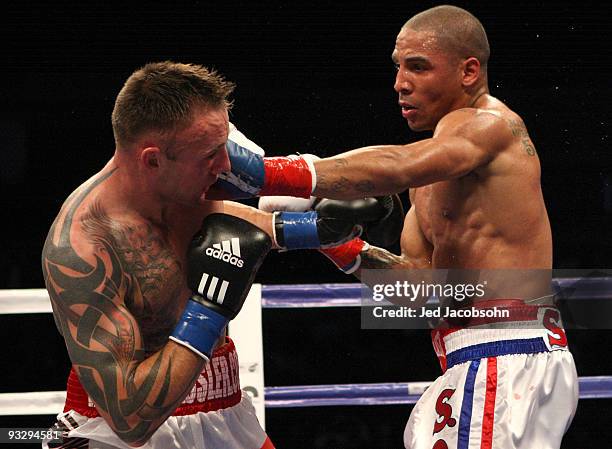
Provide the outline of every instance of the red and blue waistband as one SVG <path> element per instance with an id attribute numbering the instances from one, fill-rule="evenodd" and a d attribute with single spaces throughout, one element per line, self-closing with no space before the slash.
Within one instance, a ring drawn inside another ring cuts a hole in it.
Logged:
<path id="1" fill-rule="evenodd" d="M 544 306 L 526 305 L 516 300 L 496 300 L 489 303 L 478 304 L 479 307 L 503 307 L 510 310 L 510 317 L 502 321 L 492 320 L 487 322 L 479 321 L 467 327 L 460 327 L 439 328 L 432 331 L 432 342 L 443 371 L 459 364 L 490 357 L 496 357 L 515 354 L 532 354 L 560 350 L 567 350 L 567 338 L 563 328 L 559 311 L 552 306 Z"/>

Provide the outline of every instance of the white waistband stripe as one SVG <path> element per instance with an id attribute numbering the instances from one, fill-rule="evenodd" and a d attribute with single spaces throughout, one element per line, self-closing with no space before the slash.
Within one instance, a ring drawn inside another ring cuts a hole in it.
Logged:
<path id="1" fill-rule="evenodd" d="M 444 343 L 447 354 L 462 348 L 475 345 L 499 341 L 530 339 L 539 337 L 544 338 L 549 334 L 545 328 L 534 328 L 532 329 L 462 329 L 454 332 L 444 337 Z"/>

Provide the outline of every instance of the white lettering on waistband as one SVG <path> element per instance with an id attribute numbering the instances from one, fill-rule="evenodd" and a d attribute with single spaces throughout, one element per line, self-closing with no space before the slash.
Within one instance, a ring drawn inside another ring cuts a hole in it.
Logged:
<path id="1" fill-rule="evenodd" d="M 206 364 L 204 370 L 198 377 L 194 386 L 183 402 L 184 404 L 203 403 L 208 400 L 228 397 L 238 392 L 240 388 L 239 384 L 237 354 L 231 351 L 230 353 L 214 357 L 210 363 Z"/>
<path id="2" fill-rule="evenodd" d="M 214 379 L 213 385 L 213 389 L 209 391 L 208 399 L 214 399 L 222 397 L 222 389 L 221 384 L 222 378 L 220 370 L 219 363 L 220 363 L 219 358 L 214 358 L 209 365 L 212 365 L 212 369 L 214 373 L 213 379 Z"/>

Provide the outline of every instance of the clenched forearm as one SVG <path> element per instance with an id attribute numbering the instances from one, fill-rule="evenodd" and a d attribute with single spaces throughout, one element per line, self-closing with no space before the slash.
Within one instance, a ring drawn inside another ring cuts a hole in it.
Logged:
<path id="1" fill-rule="evenodd" d="M 137 364 L 132 363 L 130 368 L 124 369 L 118 364 L 112 364 L 102 369 L 79 367 L 81 381 L 96 404 L 98 410 L 110 426 L 121 439 L 132 446 L 139 446 L 144 444 L 181 403 L 192 388 L 205 363 L 203 359 L 191 351 L 169 340 L 163 349 Z"/>
<path id="2" fill-rule="evenodd" d="M 61 322 L 63 333 L 69 353 L 82 385 L 95 404 L 98 411 L 117 435 L 128 444 L 136 446 L 143 445 L 183 400 L 192 388 L 205 363 L 203 359 L 190 350 L 172 341 L 168 341 L 160 350 L 146 357 L 141 338 L 132 317 L 121 307 L 101 307 L 109 312 L 101 316 L 96 308 L 86 307 L 81 315 L 67 313 L 66 305 L 54 301 L 54 312 Z M 86 321 L 92 321 L 92 317 L 101 318 L 98 323 L 90 326 Z"/>
<path id="3" fill-rule="evenodd" d="M 393 150 L 397 151 L 397 146 L 379 146 L 364 148 L 348 152 L 338 156 L 319 160 L 315 164 L 317 176 L 316 187 L 313 194 L 318 197 L 338 199 L 353 199 L 367 196 L 391 194 L 400 192 L 405 189 L 401 175 L 397 170 L 396 156 Z"/>
<path id="4" fill-rule="evenodd" d="M 466 174 L 482 163 L 483 155 L 470 142 L 462 138 L 442 139 L 432 138 L 405 145 L 387 145 L 366 147 L 343 153 L 337 156 L 319 160 L 314 163 L 316 178 L 315 196 L 336 199 L 353 199 L 369 196 L 399 193 L 409 188 L 422 186 L 445 180 L 457 178 Z"/>
<path id="5" fill-rule="evenodd" d="M 63 333 L 69 353 L 81 383 L 95 404 L 98 411 L 117 435 L 128 444 L 136 446 L 143 445 L 189 393 L 205 363 L 203 359 L 190 350 L 172 341 L 168 341 L 161 349 L 146 357 L 137 323 L 125 308 L 115 306 L 111 303 L 101 304 L 104 315 L 92 307 L 84 307 L 82 315 L 70 314 L 64 303 L 54 301 L 55 312 L 62 324 Z M 90 324 L 93 318 L 99 320 L 94 324 Z"/>

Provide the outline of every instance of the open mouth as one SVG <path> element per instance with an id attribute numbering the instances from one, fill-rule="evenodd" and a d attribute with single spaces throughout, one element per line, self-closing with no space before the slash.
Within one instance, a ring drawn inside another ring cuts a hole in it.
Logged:
<path id="1" fill-rule="evenodd" d="M 406 119 L 414 119 L 416 114 L 417 114 L 417 108 L 414 106 L 408 103 L 400 103 L 402 116 Z"/>

